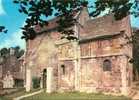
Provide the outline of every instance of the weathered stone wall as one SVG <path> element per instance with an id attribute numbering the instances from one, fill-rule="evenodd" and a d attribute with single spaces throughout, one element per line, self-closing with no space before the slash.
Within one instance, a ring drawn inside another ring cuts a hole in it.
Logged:
<path id="1" fill-rule="evenodd" d="M 2 68 L 2 77 L 6 77 L 5 76 L 9 70 L 12 75 L 13 75 L 14 79 L 23 79 L 23 77 L 21 77 L 21 74 L 23 73 L 20 73 L 21 65 L 19 61 L 15 56 L 11 55 L 9 55 L 4 61 L 2 65 L 1 64 Z M 17 75 L 17 73 L 18 73 L 18 74 Z"/>
<path id="2" fill-rule="evenodd" d="M 43 34 L 38 37 L 37 37 L 33 40 L 29 40 L 27 44 L 28 48 L 26 56 L 26 63 L 27 69 L 31 69 L 31 75 L 32 79 L 34 77 L 42 77 L 43 71 L 45 69 L 47 70 L 48 67 L 53 67 L 53 84 L 54 84 L 53 88 L 56 89 L 58 88 L 58 61 L 57 52 L 57 48 L 55 44 L 55 41 L 58 39 L 59 35 L 57 33 L 53 32 L 50 34 Z"/>
<path id="3" fill-rule="evenodd" d="M 56 39 L 58 36 L 54 34 L 58 34 L 54 32 L 49 35 L 47 34 L 40 35 L 39 37 L 37 37 L 33 40 L 29 40 L 28 43 L 27 54 L 26 59 L 29 59 L 26 61 L 26 65 L 29 66 L 30 66 L 30 63 L 34 64 L 32 65 L 32 69 L 33 75 L 40 75 L 41 72 L 49 66 L 50 68 L 50 66 L 54 66 L 57 60 L 57 50 L 54 43 L 56 40 Z"/>
<path id="4" fill-rule="evenodd" d="M 73 59 L 74 59 L 75 54 L 74 49 L 74 47 L 72 43 L 67 42 L 67 43 L 62 44 L 58 45 L 58 56 L 59 60 Z"/>
<path id="5" fill-rule="evenodd" d="M 72 61 L 62 61 L 60 66 L 59 67 L 59 89 L 67 91 L 73 91 L 75 87 L 75 83 L 74 85 L 75 81 L 75 71 L 74 67 L 75 69 L 74 62 Z M 65 67 L 65 68 L 63 71 L 62 65 L 66 66 Z"/>
<path id="6" fill-rule="evenodd" d="M 74 62 L 75 56 L 74 47 L 72 42 L 70 42 L 66 41 L 68 42 L 63 42 L 63 43 L 58 45 L 58 53 L 59 65 L 58 63 L 59 67 L 58 65 L 59 69 L 58 67 L 59 71 L 58 71 L 59 73 L 59 80 L 58 84 L 60 85 L 58 85 L 60 90 L 69 91 L 73 91 L 75 87 L 75 66 Z"/>
<path id="7" fill-rule="evenodd" d="M 36 76 L 40 77 L 43 70 L 48 68 L 46 67 L 53 67 L 53 72 L 55 85 L 57 89 L 68 91 L 72 91 L 76 89 L 77 90 L 87 92 L 98 92 L 117 93 L 121 93 L 125 95 L 128 90 L 128 87 L 130 87 L 132 78 L 129 76 L 133 73 L 130 67 L 131 65 L 128 61 L 129 57 L 133 57 L 131 53 L 132 49 L 131 45 L 126 45 L 124 34 L 131 35 L 129 17 L 125 17 L 123 20 L 117 21 L 111 16 L 106 16 L 93 20 L 89 19 L 86 12 L 80 14 L 82 18 L 79 17 L 79 20 L 84 27 L 76 27 L 77 30 L 75 30 L 79 36 L 79 41 L 76 41 L 77 43 L 74 44 L 73 41 L 67 41 L 69 40 L 64 41 L 64 39 L 60 40 L 60 34 L 53 30 L 45 34 L 40 35 L 33 40 L 29 40 L 27 44 L 27 54 L 26 59 L 27 59 L 26 63 L 27 67 L 32 69 L 32 76 Z M 89 41 L 85 42 L 79 42 L 83 37 L 88 37 L 93 36 L 95 37 L 104 36 L 107 35 L 113 36 L 110 38 L 103 38 Z M 111 61 L 111 71 L 104 71 L 103 66 L 103 62 L 107 59 Z M 49 25 L 55 26 L 51 21 Z M 125 32 L 121 35 L 121 30 Z M 114 33 L 120 33 L 115 36 Z M 39 30 L 43 30 L 46 28 L 38 29 Z M 50 30 L 49 27 L 48 25 L 48 29 Z"/>
<path id="8" fill-rule="evenodd" d="M 81 74 L 80 79 L 81 90 L 86 91 L 93 91 L 93 92 L 97 91 L 106 92 L 110 92 L 119 93 L 120 91 L 121 85 L 122 87 L 121 78 L 121 72 L 119 64 L 121 59 L 120 60 L 118 56 L 113 56 L 109 57 L 102 57 L 101 59 L 101 57 L 89 59 L 82 59 L 81 62 L 81 66 L 80 70 Z M 112 67 L 111 71 L 103 71 L 103 62 L 106 58 L 107 59 L 111 60 L 112 64 L 111 68 Z"/>
<path id="9" fill-rule="evenodd" d="M 105 40 L 98 40 L 82 43 L 80 44 L 81 54 L 80 81 L 80 91 L 84 91 L 93 92 L 97 91 L 109 93 L 126 93 L 122 91 L 126 91 L 125 90 L 129 91 L 129 87 L 131 86 L 132 82 L 132 64 L 129 63 L 129 58 L 131 56 L 132 47 L 130 45 L 126 44 L 123 43 L 125 43 L 125 39 L 122 34 L 113 38 Z M 106 59 L 110 60 L 112 63 L 111 68 L 113 69 L 110 71 L 103 71 L 103 63 Z M 125 88 L 123 90 L 123 87 L 127 87 Z M 130 55 L 129 57 L 128 56 L 129 55 Z M 124 84 L 126 85 L 123 85 Z"/>
<path id="10" fill-rule="evenodd" d="M 87 21 L 86 22 L 83 27 L 79 27 L 79 34 L 80 32 L 79 36 L 82 37 L 93 36 L 91 35 L 96 36 L 100 36 L 108 34 L 106 35 L 108 35 L 116 33 L 119 33 L 121 31 L 125 31 L 126 34 L 131 35 L 131 28 L 129 18 L 130 20 L 129 16 L 128 16 L 121 20 L 116 21 L 113 16 L 114 15 L 107 15 L 99 18 L 93 19 L 95 20 L 90 19 Z"/>
<path id="11" fill-rule="evenodd" d="M 98 56 L 109 55 L 120 54 L 121 52 L 122 47 L 121 47 L 120 43 L 121 45 L 120 41 L 121 42 L 119 37 L 114 37 L 116 38 L 111 39 L 113 38 L 110 39 L 102 40 L 91 41 L 93 42 L 82 43 L 80 44 L 81 52 L 81 57 Z"/>
<path id="12" fill-rule="evenodd" d="M 2 77 L 2 65 L 0 63 L 0 80 Z"/>

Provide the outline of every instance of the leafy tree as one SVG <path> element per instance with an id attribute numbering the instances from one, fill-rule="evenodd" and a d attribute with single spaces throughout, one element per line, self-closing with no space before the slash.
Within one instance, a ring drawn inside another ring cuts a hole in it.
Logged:
<path id="1" fill-rule="evenodd" d="M 62 34 L 64 34 L 64 38 L 71 39 L 78 39 L 74 36 L 74 32 L 71 28 L 71 26 L 75 25 L 75 23 L 78 23 L 76 19 L 74 18 L 74 14 L 81 10 L 84 7 L 88 7 L 93 9 L 93 10 L 90 14 L 90 16 L 96 17 L 97 16 L 103 12 L 103 11 L 108 10 L 109 12 L 114 14 L 116 20 L 122 19 L 123 18 L 130 14 L 135 15 L 133 16 L 138 17 L 139 15 L 139 0 L 97 0 L 95 1 L 95 5 L 92 5 L 88 6 L 88 4 L 87 0 L 14 0 L 12 1 L 20 6 L 18 10 L 19 10 L 19 12 L 27 15 L 26 21 L 25 21 L 26 23 L 24 27 L 22 27 L 23 33 L 23 38 L 27 40 L 30 39 L 34 39 L 37 35 L 41 34 L 36 32 L 35 31 L 34 29 L 35 25 L 39 25 L 42 27 L 49 24 L 46 18 L 53 15 L 54 14 L 58 19 L 57 24 L 58 22 L 58 26 L 57 30 Z M 131 36 L 130 38 L 132 38 Z"/>
<path id="2" fill-rule="evenodd" d="M 128 16 L 126 15 L 132 14 L 136 16 L 137 17 L 139 13 L 139 1 L 137 0 L 97 0 L 95 3 L 95 10 L 93 12 L 92 11 L 90 15 L 94 16 L 98 16 L 98 15 L 107 9 L 108 11 L 109 9 L 109 12 L 114 14 L 114 15 L 117 20 L 122 19 L 122 18 Z"/>
<path id="3" fill-rule="evenodd" d="M 5 48 L 2 48 L 0 51 L 1 56 L 3 57 L 7 57 L 10 52 L 9 49 Z"/>
<path id="4" fill-rule="evenodd" d="M 46 18 L 53 15 L 53 14 L 57 17 L 59 17 L 59 20 L 57 22 L 59 26 L 58 27 L 58 31 L 65 35 L 66 38 L 71 39 L 75 39 L 75 37 L 73 37 L 74 32 L 70 27 L 74 25 L 77 22 L 75 18 L 74 17 L 75 12 L 79 11 L 83 6 L 87 6 L 87 1 L 83 0 L 14 0 L 14 3 L 16 3 L 20 5 L 19 12 L 22 13 L 26 14 L 28 16 L 26 20 L 26 25 L 22 28 L 23 30 L 23 35 L 25 36 L 21 37 L 27 39 L 25 40 L 32 39 L 33 39 L 39 34 L 35 32 L 33 28 L 36 25 L 40 25 L 42 27 L 49 24 L 45 19 Z M 56 12 L 53 11 L 55 10 Z"/>
<path id="5" fill-rule="evenodd" d="M 15 56 L 18 58 L 19 58 L 24 54 L 24 50 L 22 48 L 21 50 L 19 46 L 15 46 L 17 47 L 14 47 L 15 52 Z"/>
<path id="6" fill-rule="evenodd" d="M 59 26 L 58 27 L 58 31 L 62 33 L 68 39 L 73 39 L 77 38 L 73 36 L 74 32 L 70 27 L 77 23 L 76 19 L 74 17 L 75 12 L 76 12 L 82 9 L 82 7 L 87 7 L 88 5 L 88 4 L 87 0 L 15 0 L 12 2 L 19 4 L 20 7 L 18 12 L 26 14 L 28 16 L 26 20 L 26 24 L 23 28 L 22 26 L 24 36 L 21 38 L 25 38 L 26 40 L 31 39 L 33 39 L 39 34 L 34 31 L 34 26 L 39 24 L 42 28 L 44 25 L 48 25 L 48 23 L 44 18 L 44 17 L 46 18 L 50 16 L 54 13 L 54 15 L 59 17 L 59 19 L 57 22 Z M 114 15 L 117 20 L 121 19 L 126 16 L 130 14 L 135 14 L 133 15 L 138 16 L 139 14 L 139 9 L 138 0 L 134 0 L 132 3 L 131 0 L 96 0 L 95 5 L 91 5 L 90 8 L 96 9 L 89 14 L 94 17 L 99 15 L 99 14 L 107 9 L 109 9 L 109 12 L 114 14 Z M 54 12 L 54 10 L 56 11 L 58 12 Z M 131 10 L 132 7 L 132 12 Z"/>
<path id="7" fill-rule="evenodd" d="M 0 51 L 1 56 L 5 58 L 9 57 L 10 55 L 10 49 L 12 48 L 14 51 L 14 56 L 16 56 L 16 58 L 20 58 L 24 53 L 24 50 L 22 48 L 21 50 L 19 46 L 15 46 L 17 47 L 6 48 L 2 48 Z"/>

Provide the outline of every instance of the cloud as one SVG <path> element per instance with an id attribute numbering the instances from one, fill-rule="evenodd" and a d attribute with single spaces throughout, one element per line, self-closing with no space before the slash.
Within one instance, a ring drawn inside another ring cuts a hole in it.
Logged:
<path id="1" fill-rule="evenodd" d="M 2 42 L 0 44 L 0 48 L 6 47 L 9 48 L 10 47 L 19 46 L 23 49 L 24 49 L 26 48 L 26 44 L 24 40 L 22 39 L 21 38 L 22 35 L 21 31 L 19 31 L 14 33 L 9 37 L 7 38 L 9 39 L 6 39 Z"/>
<path id="2" fill-rule="evenodd" d="M 6 12 L 5 12 L 2 4 L 2 0 L 0 0 L 0 15 L 6 14 Z"/>

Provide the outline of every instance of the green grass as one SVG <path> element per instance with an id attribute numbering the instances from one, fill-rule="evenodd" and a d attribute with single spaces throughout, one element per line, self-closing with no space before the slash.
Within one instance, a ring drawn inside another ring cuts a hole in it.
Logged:
<path id="1" fill-rule="evenodd" d="M 41 90 L 39 89 L 34 89 L 29 92 L 26 92 L 24 88 L 23 90 L 21 90 L 17 92 L 3 96 L 0 96 L 0 100 L 13 100 L 13 98 L 17 97 L 31 93 Z"/>
<path id="2" fill-rule="evenodd" d="M 0 100 L 8 100 L 6 97 L 0 96 Z"/>
<path id="3" fill-rule="evenodd" d="M 55 93 L 49 94 L 42 92 L 44 93 L 41 93 L 37 95 L 29 97 L 22 99 L 23 100 L 132 100 L 128 98 L 123 96 L 118 96 L 120 97 L 107 95 L 99 94 L 94 94 L 80 93 Z"/>

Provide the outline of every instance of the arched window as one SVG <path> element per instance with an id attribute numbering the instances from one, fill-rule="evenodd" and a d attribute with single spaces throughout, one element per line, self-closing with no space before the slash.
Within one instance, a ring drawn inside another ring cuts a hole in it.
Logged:
<path id="1" fill-rule="evenodd" d="M 105 61 L 104 59 L 103 66 L 103 71 L 111 71 L 111 61 L 107 59 Z"/>
<path id="2" fill-rule="evenodd" d="M 61 65 L 62 73 L 62 75 L 65 75 L 65 65 Z"/>

